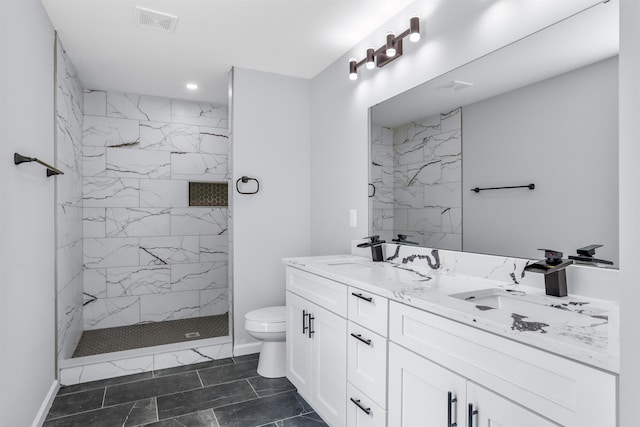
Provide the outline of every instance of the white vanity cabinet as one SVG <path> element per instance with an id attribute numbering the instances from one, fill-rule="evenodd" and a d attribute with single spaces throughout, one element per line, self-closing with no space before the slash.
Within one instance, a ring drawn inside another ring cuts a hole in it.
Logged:
<path id="1" fill-rule="evenodd" d="M 523 344 L 399 303 L 392 301 L 389 308 L 389 334 L 390 344 L 389 367 L 389 425 L 400 427 L 449 425 L 448 414 L 451 407 L 453 420 L 458 426 L 485 427 L 492 425 L 519 427 L 575 426 L 616 427 L 616 376 Z M 479 411 L 473 418 L 473 424 L 469 424 L 469 408 Z M 449 403 L 448 392 L 457 401 Z"/>
<path id="2" fill-rule="evenodd" d="M 347 322 L 346 318 L 347 286 L 328 279 L 289 267 L 288 266 L 286 299 L 287 309 L 287 340 L 286 344 L 287 362 L 287 378 L 295 385 L 299 392 L 328 424 L 334 427 L 345 426 L 346 416 L 346 348 Z"/>

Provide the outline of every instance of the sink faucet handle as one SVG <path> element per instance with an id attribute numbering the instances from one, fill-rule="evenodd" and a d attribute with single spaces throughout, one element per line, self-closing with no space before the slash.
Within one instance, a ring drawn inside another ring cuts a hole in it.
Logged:
<path id="1" fill-rule="evenodd" d="M 596 254 L 595 253 L 595 249 L 604 246 L 600 244 L 593 244 L 580 248 L 577 249 L 577 254 L 581 256 L 591 257 Z"/>
<path id="2" fill-rule="evenodd" d="M 551 249 L 539 249 L 537 250 L 541 250 L 545 252 L 545 262 L 549 265 L 557 265 L 561 263 L 562 261 L 563 253 L 559 251 Z"/>

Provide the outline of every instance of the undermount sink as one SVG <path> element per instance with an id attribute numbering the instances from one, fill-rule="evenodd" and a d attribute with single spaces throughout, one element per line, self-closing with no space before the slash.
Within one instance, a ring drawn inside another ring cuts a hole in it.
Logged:
<path id="1" fill-rule="evenodd" d="M 546 323 L 562 323 L 572 321 L 581 320 L 604 312 L 604 310 L 581 306 L 577 303 L 565 303 L 560 301 L 556 304 L 543 297 L 526 295 L 523 291 L 512 291 L 496 288 L 482 290 L 453 294 L 449 296 L 474 304 L 479 311 L 498 310 L 520 316 L 521 318 Z"/>

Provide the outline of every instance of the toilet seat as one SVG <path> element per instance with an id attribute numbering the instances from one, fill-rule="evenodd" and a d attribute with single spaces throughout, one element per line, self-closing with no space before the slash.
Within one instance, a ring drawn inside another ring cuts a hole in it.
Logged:
<path id="1" fill-rule="evenodd" d="M 259 309 L 248 312 L 245 316 L 245 329 L 249 331 L 260 332 L 286 332 L 286 306 L 273 306 Z"/>

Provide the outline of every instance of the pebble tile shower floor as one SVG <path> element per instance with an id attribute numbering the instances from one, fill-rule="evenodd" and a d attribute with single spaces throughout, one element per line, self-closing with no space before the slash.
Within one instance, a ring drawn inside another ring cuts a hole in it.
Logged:
<path id="1" fill-rule="evenodd" d="M 183 426 L 194 427 L 314 427 L 327 426 L 300 395 L 286 378 L 269 379 L 258 376 L 257 371 L 258 354 L 233 358 L 222 359 L 213 361 L 69 386 L 60 389 L 47 416 L 44 427 L 116 427 L 152 426 L 157 427 Z"/>
<path id="2" fill-rule="evenodd" d="M 222 315 L 208 316 L 176 320 L 149 323 L 84 331 L 74 352 L 73 358 L 153 346 L 211 338 L 229 335 L 228 313 Z M 199 334 L 196 336 L 187 336 L 195 332 Z"/>

